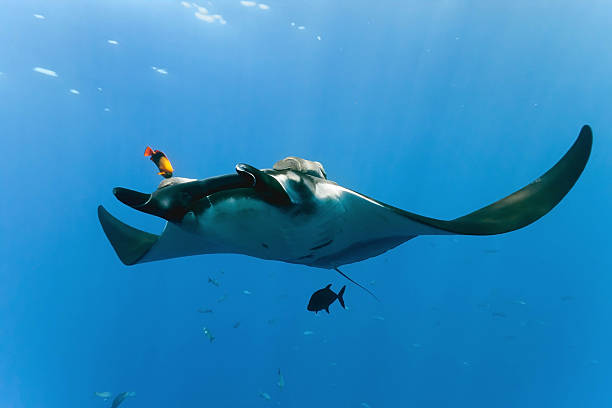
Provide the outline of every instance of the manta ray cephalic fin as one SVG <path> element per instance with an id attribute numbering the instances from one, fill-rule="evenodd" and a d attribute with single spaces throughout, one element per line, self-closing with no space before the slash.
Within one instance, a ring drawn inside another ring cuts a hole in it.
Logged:
<path id="1" fill-rule="evenodd" d="M 254 189 L 265 195 L 265 200 L 274 205 L 286 205 L 291 204 L 291 199 L 281 184 L 272 176 L 248 164 L 241 163 L 236 165 L 236 171 L 240 174 L 247 174 L 254 179 Z"/>

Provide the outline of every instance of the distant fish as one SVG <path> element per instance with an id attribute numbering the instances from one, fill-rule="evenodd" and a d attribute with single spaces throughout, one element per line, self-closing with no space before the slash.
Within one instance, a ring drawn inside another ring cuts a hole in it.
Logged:
<path id="1" fill-rule="evenodd" d="M 206 314 L 207 313 L 211 313 L 214 311 L 211 309 L 207 309 L 199 308 L 198 311 L 200 313 Z"/>
<path id="2" fill-rule="evenodd" d="M 561 299 L 563 301 L 571 301 L 575 299 L 575 297 L 570 295 L 564 295 L 566 296 L 562 296 Z"/>
<path id="3" fill-rule="evenodd" d="M 94 395 L 103 399 L 106 401 L 107 400 L 112 396 L 111 392 L 105 391 L 107 392 L 94 392 Z"/>
<path id="4" fill-rule="evenodd" d="M 266 322 L 271 325 L 272 325 L 276 323 L 276 320 L 274 319 L 270 319 Z"/>
<path id="5" fill-rule="evenodd" d="M 363 402 L 359 405 L 363 408 L 371 408 L 370 405 L 364 402 Z"/>
<path id="6" fill-rule="evenodd" d="M 528 304 L 524 301 L 519 299 L 520 300 L 515 300 L 513 303 L 521 305 L 525 305 Z"/>
<path id="7" fill-rule="evenodd" d="M 502 312 L 493 312 L 492 315 L 494 317 L 506 318 L 507 317 L 506 313 Z"/>
<path id="8" fill-rule="evenodd" d="M 217 287 L 221 286 L 220 285 L 219 281 L 213 278 L 209 277 L 208 278 L 208 283 L 210 283 Z"/>
<path id="9" fill-rule="evenodd" d="M 375 320 L 383 321 L 386 319 L 382 316 L 373 316 L 374 321 Z"/>
<path id="10" fill-rule="evenodd" d="M 324 288 L 316 291 L 311 297 L 309 302 L 307 306 L 307 311 L 313 311 L 318 314 L 318 311 L 325 310 L 329 313 L 329 307 L 337 298 L 344 309 L 345 307 L 343 296 L 346 286 L 342 287 L 338 294 L 334 293 L 330 288 L 332 284 L 329 284 Z"/>
<path id="11" fill-rule="evenodd" d="M 208 328 L 205 327 L 202 329 L 204 334 L 208 337 L 211 343 L 215 340 L 215 338 L 211 333 Z"/>
<path id="12" fill-rule="evenodd" d="M 307 330 L 303 332 L 303 335 L 313 335 L 314 333 L 313 331 Z"/>
<path id="13" fill-rule="evenodd" d="M 259 396 L 262 398 L 266 400 L 271 400 L 271 396 L 267 393 L 265 392 L 261 392 L 260 391 Z"/>
<path id="14" fill-rule="evenodd" d="M 484 249 L 484 252 L 490 254 L 496 253 L 500 251 L 497 249 Z"/>
<path id="15" fill-rule="evenodd" d="M 252 293 L 251 291 L 247 290 L 243 290 L 243 294 L 247 295 L 251 295 Z"/>
<path id="16" fill-rule="evenodd" d="M 233 328 L 238 328 L 240 325 L 240 321 L 236 321 L 238 322 L 234 323 Z"/>
<path id="17" fill-rule="evenodd" d="M 159 170 L 159 174 L 166 178 L 171 178 L 174 171 L 172 166 L 168 158 L 162 151 L 158 150 L 154 150 L 147 146 L 145 150 L 144 157 L 150 157 L 151 161 L 153 161 Z"/>
<path id="18" fill-rule="evenodd" d="M 111 408 L 117 408 L 126 398 L 135 396 L 135 392 L 129 392 L 125 392 L 119 393 L 115 398 L 112 403 Z"/>
<path id="19" fill-rule="evenodd" d="M 228 296 L 229 295 L 225 294 L 218 299 L 217 300 L 218 303 L 220 303 L 226 300 Z"/>
<path id="20" fill-rule="evenodd" d="M 278 372 L 279 379 L 277 383 L 277 384 L 280 389 L 283 389 L 285 385 L 285 382 L 284 377 L 281 372 L 280 368 L 279 367 Z"/>

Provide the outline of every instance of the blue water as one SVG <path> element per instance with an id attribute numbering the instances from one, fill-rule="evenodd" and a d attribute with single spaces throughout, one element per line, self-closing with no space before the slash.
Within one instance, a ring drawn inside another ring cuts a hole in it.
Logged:
<path id="1" fill-rule="evenodd" d="M 609 247 L 612 152 L 610 108 L 612 102 L 611 5 L 606 1 L 521 1 L 508 2 L 439 0 L 424 2 L 323 1 L 293 2 L 265 1 L 269 9 L 223 1 L 202 2 L 204 20 L 195 16 L 196 9 L 171 0 L 43 1 L 4 0 L 0 9 L 0 124 L 3 181 L 0 208 L 0 407 L 110 407 L 93 392 L 136 392 L 121 407 L 588 407 L 603 407 L 612 403 L 611 265 Z M 552 212 L 526 229 L 494 237 L 420 237 L 378 257 L 344 267 L 344 271 L 377 293 L 381 304 L 350 283 L 345 295 L 348 311 L 333 303 L 330 315 L 305 311 L 311 293 L 331 282 L 336 290 L 347 282 L 335 272 L 234 255 L 206 255 L 127 267 L 120 263 L 95 217 L 98 203 L 129 224 L 159 234 L 165 222 L 123 206 L 111 194 L 115 185 L 151 192 L 161 179 L 142 153 L 147 145 L 166 151 L 178 176 L 200 178 L 229 173 L 239 161 L 264 169 L 289 154 L 323 162 L 330 180 L 406 210 L 438 218 L 455 218 L 502 197 L 541 175 L 566 152 L 583 124 L 591 124 L 595 134 L 592 157 L 576 186 Z M 282 391 L 277 385 L 279 367 L 287 383 Z M 204 326 L 217 338 L 211 343 L 201 330 Z M 56 72 L 54 76 L 34 71 L 35 66 Z M 219 280 L 219 288 L 207 282 L 209 276 Z"/>

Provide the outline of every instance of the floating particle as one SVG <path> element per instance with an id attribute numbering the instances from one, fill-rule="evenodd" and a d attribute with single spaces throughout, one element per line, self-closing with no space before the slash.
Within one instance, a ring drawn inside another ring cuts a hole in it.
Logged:
<path id="1" fill-rule="evenodd" d="M 197 12 L 195 14 L 196 18 L 206 22 L 211 23 L 215 21 L 215 19 L 211 16 L 210 15 Z"/>
<path id="2" fill-rule="evenodd" d="M 40 67 L 36 67 L 32 69 L 34 70 L 34 71 L 39 73 L 45 75 L 53 77 L 58 77 L 58 75 L 55 71 L 45 68 Z"/>
<path id="3" fill-rule="evenodd" d="M 168 72 L 164 69 L 153 66 L 152 65 L 152 69 L 157 72 L 161 74 L 166 75 Z"/>

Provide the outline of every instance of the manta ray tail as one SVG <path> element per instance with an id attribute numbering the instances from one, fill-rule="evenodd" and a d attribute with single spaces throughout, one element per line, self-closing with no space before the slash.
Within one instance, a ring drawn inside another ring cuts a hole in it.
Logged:
<path id="1" fill-rule="evenodd" d="M 351 278 L 336 267 L 335 270 L 351 282 L 353 283 L 364 290 L 372 296 L 379 302 L 381 301 L 376 297 L 376 295 L 365 287 L 360 284 L 352 279 Z"/>

